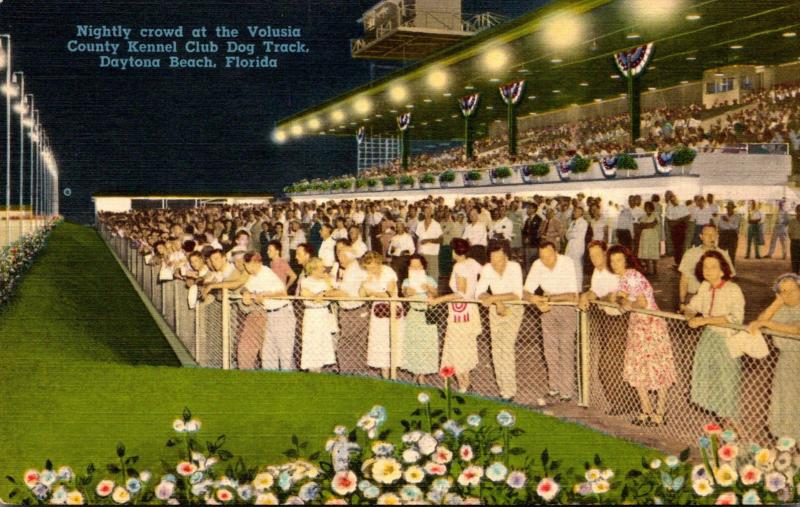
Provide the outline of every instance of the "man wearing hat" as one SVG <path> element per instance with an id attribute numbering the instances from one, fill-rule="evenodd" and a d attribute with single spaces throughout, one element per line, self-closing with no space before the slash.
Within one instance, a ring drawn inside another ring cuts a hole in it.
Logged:
<path id="1" fill-rule="evenodd" d="M 726 251 L 731 261 L 735 264 L 736 254 L 739 238 L 739 231 L 741 220 L 741 215 L 735 213 L 736 206 L 732 201 L 728 201 L 725 207 L 727 211 L 719 217 L 719 248 Z"/>

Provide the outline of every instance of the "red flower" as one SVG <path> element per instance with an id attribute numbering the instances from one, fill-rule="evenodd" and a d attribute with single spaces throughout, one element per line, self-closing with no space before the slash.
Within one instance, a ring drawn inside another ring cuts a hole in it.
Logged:
<path id="1" fill-rule="evenodd" d="M 441 377 L 446 379 L 449 378 L 453 377 L 455 374 L 455 368 L 452 366 L 442 366 L 439 373 Z"/>
<path id="2" fill-rule="evenodd" d="M 709 434 L 714 435 L 720 434 L 722 431 L 722 429 L 718 424 L 714 423 L 709 423 L 704 426 L 704 431 Z"/>

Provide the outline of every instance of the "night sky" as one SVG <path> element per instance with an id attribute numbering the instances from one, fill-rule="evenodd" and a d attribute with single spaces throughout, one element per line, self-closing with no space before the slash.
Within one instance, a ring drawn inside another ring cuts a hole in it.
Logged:
<path id="1" fill-rule="evenodd" d="M 356 21 L 364 10 L 377 3 L 373 0 L 226 0 L 185 2 L 142 0 L 138 1 L 52 0 L 42 1 L 6 0 L 0 4 L 0 31 L 13 35 L 13 70 L 25 71 L 27 93 L 33 93 L 60 167 L 61 188 L 71 188 L 72 197 L 61 197 L 61 210 L 68 218 L 86 223 L 92 221 L 91 193 L 102 191 L 141 193 L 254 191 L 279 192 L 282 187 L 301 178 L 352 172 L 355 167 L 355 138 L 313 138 L 275 146 L 269 138 L 276 120 L 370 81 L 370 64 L 350 57 L 348 39 L 360 36 L 361 30 Z M 67 41 L 76 38 L 75 24 L 143 26 L 201 26 L 291 25 L 302 27 L 310 54 L 282 56 L 278 70 L 195 69 L 139 69 L 126 71 L 98 68 L 96 55 L 67 52 Z M 470 13 L 493 11 L 513 18 L 544 2 L 512 0 L 464 0 L 463 11 Z"/>

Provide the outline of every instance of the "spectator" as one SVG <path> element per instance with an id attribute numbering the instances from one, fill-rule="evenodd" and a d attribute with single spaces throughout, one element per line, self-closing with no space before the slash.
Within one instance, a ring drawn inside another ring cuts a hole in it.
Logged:
<path id="1" fill-rule="evenodd" d="M 657 263 L 660 257 L 660 247 L 658 231 L 659 220 L 655 213 L 655 207 L 653 203 L 649 201 L 644 204 L 645 214 L 639 222 L 641 231 L 640 235 L 638 256 L 640 260 L 644 261 L 647 266 L 647 274 L 652 275 L 657 275 Z"/>
<path id="2" fill-rule="evenodd" d="M 628 206 L 622 208 L 616 222 L 616 236 L 618 243 L 629 249 L 629 250 L 633 248 L 633 243 L 634 225 L 635 221 L 632 210 L 635 205 L 635 200 L 633 196 L 630 196 Z"/>
<path id="3" fill-rule="evenodd" d="M 717 251 L 724 257 L 728 266 L 731 266 L 731 277 L 737 276 L 727 252 L 717 247 L 718 233 L 716 227 L 712 224 L 706 224 L 701 231 L 701 245 L 693 247 L 686 251 L 679 267 L 679 271 L 681 275 L 679 283 L 679 301 L 680 311 L 683 311 L 683 304 L 688 302 L 698 291 L 700 283 L 695 275 L 696 267 L 702 256 L 709 251 Z"/>
<path id="4" fill-rule="evenodd" d="M 779 353 L 772 383 L 769 417 L 769 429 L 774 437 L 783 436 L 800 439 L 800 426 L 797 415 L 800 410 L 800 392 L 797 388 L 797 373 L 800 369 L 800 340 L 773 335 L 773 342 Z M 774 286 L 775 300 L 756 319 L 747 326 L 751 334 L 761 330 L 795 335 L 800 334 L 800 276 L 794 273 L 789 273 L 779 276 Z"/>
<path id="5" fill-rule="evenodd" d="M 590 260 L 593 266 L 593 271 L 589 290 L 580 295 L 578 306 L 584 311 L 588 309 L 589 303 L 596 300 L 610 300 L 616 291 L 619 284 L 619 276 L 615 274 L 608 269 L 606 253 L 607 247 L 605 243 L 601 241 L 593 241 L 589 243 L 588 250 Z"/>
<path id="6" fill-rule="evenodd" d="M 397 234 L 392 237 L 389 247 L 388 253 L 391 258 L 391 265 L 398 277 L 398 283 L 402 284 L 402 282 L 407 278 L 408 260 L 411 255 L 415 253 L 415 246 L 413 238 L 408 234 L 405 222 L 397 221 Z"/>
<path id="7" fill-rule="evenodd" d="M 278 276 L 287 288 L 292 287 L 297 279 L 297 275 L 292 270 L 289 264 L 285 259 L 281 257 L 281 243 L 276 240 L 271 240 L 266 243 L 270 269 Z"/>
<path id="8" fill-rule="evenodd" d="M 765 258 L 771 258 L 775 252 L 777 243 L 780 243 L 782 255 L 782 259 L 786 261 L 787 253 L 786 243 L 789 218 L 788 214 L 784 208 L 786 202 L 782 200 L 778 202 L 778 210 L 775 224 L 773 228 L 769 249 Z"/>
<path id="9" fill-rule="evenodd" d="M 575 266 L 575 274 L 577 283 L 575 292 L 577 293 L 581 291 L 583 287 L 583 265 L 586 241 L 589 225 L 583 216 L 584 212 L 583 208 L 575 207 L 573 210 L 573 218 L 566 233 L 567 244 L 566 246 L 565 255 L 571 259 Z"/>
<path id="10" fill-rule="evenodd" d="M 433 219 L 433 207 L 429 205 L 424 208 L 424 219 L 416 227 L 415 233 L 419 243 L 418 251 L 425 259 L 428 273 L 436 282 L 438 288 L 439 274 L 439 264 L 440 246 L 442 242 L 443 231 L 439 223 Z"/>
<path id="11" fill-rule="evenodd" d="M 620 283 L 613 298 L 624 312 L 630 312 L 628 331 L 623 367 L 623 377 L 637 392 L 642 410 L 632 421 L 635 425 L 657 426 L 665 423 L 665 415 L 669 387 L 673 385 L 677 379 L 672 348 L 666 321 L 660 317 L 632 311 L 638 309 L 659 310 L 654 298 L 652 287 L 641 271 L 641 267 L 631 252 L 621 245 L 614 245 L 608 251 L 609 270 L 620 277 Z M 657 404 L 654 412 L 651 402 L 650 391 L 657 391 Z"/>
<path id="12" fill-rule="evenodd" d="M 329 272 L 335 261 L 335 250 L 336 240 L 332 235 L 332 229 L 329 224 L 323 224 L 320 231 L 322 241 L 319 248 L 319 257 L 322 261 L 325 267 Z"/>
<path id="13" fill-rule="evenodd" d="M 524 308 L 518 305 L 505 304 L 522 298 L 522 272 L 519 264 L 508 259 L 509 252 L 505 244 L 492 242 L 488 249 L 490 262 L 484 265 L 476 288 L 476 294 L 481 303 L 489 309 L 489 316 L 494 370 L 501 397 L 505 399 L 512 399 L 517 392 L 515 346 Z"/>
<path id="14" fill-rule="evenodd" d="M 361 232 L 358 226 L 354 225 L 349 228 L 349 237 L 350 243 L 352 247 L 352 252 L 356 259 L 361 259 L 368 250 L 367 246 L 361 238 Z"/>
<path id="15" fill-rule="evenodd" d="M 534 262 L 526 278 L 524 288 L 524 299 L 535 304 L 541 313 L 541 318 L 544 352 L 548 373 L 549 397 L 556 398 L 560 397 L 562 401 L 569 401 L 575 394 L 575 346 L 577 327 L 574 309 L 568 306 L 554 306 L 549 303 L 556 302 L 577 302 L 580 289 L 577 285 L 576 267 L 574 261 L 567 256 L 558 254 L 552 242 L 544 241 L 540 246 L 540 258 Z M 544 294 L 537 296 L 536 291 L 541 288 Z"/>
<path id="16" fill-rule="evenodd" d="M 469 216 L 470 221 L 464 226 L 463 238 L 469 242 L 470 246 L 469 256 L 482 265 L 486 263 L 488 238 L 486 225 L 480 219 L 480 213 L 475 209 L 471 209 Z"/>
<path id="17" fill-rule="evenodd" d="M 763 239 L 761 236 L 761 228 L 762 216 L 755 201 L 749 201 L 748 214 L 747 245 L 745 259 L 750 259 L 751 244 L 754 250 L 756 259 L 760 259 L 760 247 L 763 243 Z"/>
<path id="18" fill-rule="evenodd" d="M 339 372 L 358 372 L 366 363 L 367 337 L 369 330 L 369 312 L 363 301 L 341 300 L 338 305 L 339 325 L 341 330 L 337 348 Z M 366 279 L 367 274 L 360 266 L 352 246 L 345 241 L 339 241 L 336 246 L 338 262 L 332 271 L 334 288 L 324 294 L 329 297 L 346 298 L 359 298 L 361 286 Z"/>
<path id="19" fill-rule="evenodd" d="M 379 368 L 383 378 L 389 378 L 389 371 L 391 364 L 391 304 L 385 301 L 373 302 L 368 337 L 367 365 L 373 368 Z M 382 255 L 377 252 L 372 251 L 365 254 L 362 262 L 367 274 L 360 288 L 360 296 L 370 298 L 394 298 L 398 296 L 397 275 L 393 269 L 383 264 L 384 260 Z M 404 316 L 402 306 L 396 306 L 395 317 L 401 320 Z M 402 334 L 396 338 L 402 343 Z M 403 330 L 402 322 L 397 328 Z"/>
<path id="20" fill-rule="evenodd" d="M 725 207 L 727 212 L 719 217 L 719 247 L 727 251 L 729 260 L 735 265 L 736 253 L 738 247 L 740 226 L 741 222 L 741 216 L 735 213 L 735 204 L 730 200 Z"/>
<path id="21" fill-rule="evenodd" d="M 296 326 L 296 321 L 292 305 L 286 299 L 275 299 L 287 295 L 286 287 L 270 268 L 263 266 L 259 253 L 247 253 L 244 258 L 246 271 L 249 275 L 243 291 L 243 304 L 248 306 L 254 303 L 262 305 L 267 314 L 266 325 L 266 331 L 261 352 L 262 369 L 270 369 L 291 370 L 295 368 L 293 355 Z"/>
<path id="22" fill-rule="evenodd" d="M 539 233 L 542 223 L 542 218 L 538 213 L 538 205 L 532 202 L 527 209 L 527 216 L 522 227 L 522 231 L 524 255 L 524 266 L 526 270 L 538 257 L 538 249 L 540 241 L 539 237 Z"/>
<path id="23" fill-rule="evenodd" d="M 416 376 L 417 383 L 422 384 L 425 380 L 425 376 L 437 373 L 439 363 L 438 352 L 439 348 L 438 329 L 436 325 L 428 323 L 426 315 L 429 307 L 425 300 L 435 298 L 438 294 L 438 283 L 426 273 L 426 260 L 424 256 L 415 253 L 409 259 L 407 270 L 408 276 L 403 282 L 402 286 L 404 297 L 420 300 L 420 302 L 411 302 L 406 320 L 402 354 L 402 368 L 408 371 Z"/>
<path id="24" fill-rule="evenodd" d="M 680 202 L 675 194 L 670 192 L 669 194 L 666 214 L 667 220 L 667 227 L 671 242 L 674 259 L 674 267 L 678 268 L 680 266 L 685 249 L 685 243 L 690 214 L 688 208 Z"/>
<path id="25" fill-rule="evenodd" d="M 455 369 L 459 392 L 466 392 L 470 385 L 470 375 L 478 363 L 477 337 L 481 331 L 480 313 L 476 304 L 464 302 L 475 299 L 475 292 L 482 266 L 476 261 L 468 256 L 469 244 L 465 239 L 453 238 L 451 246 L 455 263 L 450 277 L 449 284 L 452 294 L 436 298 L 431 302 L 431 306 L 448 302 L 448 312 L 446 332 L 442 354 L 441 366 L 451 366 Z"/>
<path id="26" fill-rule="evenodd" d="M 789 221 L 787 225 L 788 234 L 790 241 L 791 263 L 793 273 L 800 273 L 800 205 L 797 205 L 795 209 L 795 215 Z"/>
<path id="27" fill-rule="evenodd" d="M 270 222 L 265 220 L 261 222 L 261 230 L 259 234 L 259 251 L 262 257 L 262 259 L 266 259 L 270 258 L 268 254 L 268 243 L 271 241 L 269 232 L 270 226 Z M 280 240 L 278 240 L 278 250 L 279 256 L 281 251 Z"/>
<path id="28" fill-rule="evenodd" d="M 300 284 L 305 276 L 305 267 L 310 258 L 315 257 L 315 252 L 310 244 L 306 243 L 302 243 L 296 247 L 294 259 L 295 263 L 299 268 L 299 274 L 296 281 L 296 286 L 295 295 L 299 295 L 300 288 Z"/>
<path id="29" fill-rule="evenodd" d="M 732 273 L 731 266 L 722 254 L 716 250 L 709 250 L 703 254 L 696 266 L 696 279 L 702 282 L 697 293 L 683 309 L 690 328 L 704 327 L 694 354 L 691 387 L 691 398 L 693 403 L 708 410 L 722 418 L 725 427 L 733 427 L 739 415 L 739 396 L 741 372 L 739 358 L 731 358 L 726 341 L 736 330 L 718 326 L 743 323 L 745 304 L 744 296 L 738 285 L 731 281 Z"/>
<path id="30" fill-rule="evenodd" d="M 317 372 L 321 371 L 322 367 L 336 363 L 333 340 L 333 336 L 337 330 L 335 319 L 330 308 L 330 303 L 322 300 L 325 293 L 333 288 L 333 283 L 322 260 L 317 257 L 312 257 L 307 262 L 305 268 L 306 275 L 300 285 L 300 296 L 314 299 L 304 301 L 305 310 L 303 314 L 302 333 L 301 369 Z"/>
<path id="31" fill-rule="evenodd" d="M 540 243 L 543 242 L 549 242 L 553 244 L 556 251 L 561 253 L 561 242 L 564 231 L 564 227 L 559 219 L 555 215 L 555 211 L 551 208 L 546 209 L 546 218 L 542 223 L 539 232 Z"/>

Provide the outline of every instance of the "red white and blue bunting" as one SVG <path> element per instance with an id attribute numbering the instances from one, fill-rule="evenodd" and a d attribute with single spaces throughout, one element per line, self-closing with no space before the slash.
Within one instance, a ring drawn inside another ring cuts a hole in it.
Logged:
<path id="1" fill-rule="evenodd" d="M 602 157 L 599 162 L 600 169 L 603 176 L 607 179 L 612 179 L 616 177 L 617 169 L 618 157 L 614 156 L 608 157 Z"/>
<path id="2" fill-rule="evenodd" d="M 401 114 L 397 117 L 398 126 L 401 131 L 405 131 L 409 126 L 411 122 L 411 115 L 410 111 L 405 113 Z"/>
<path id="3" fill-rule="evenodd" d="M 618 68 L 623 75 L 628 76 L 629 70 L 631 76 L 637 76 L 645 69 L 652 55 L 654 43 L 648 43 L 648 44 L 620 52 L 614 55 L 615 62 Z"/>
<path id="4" fill-rule="evenodd" d="M 461 112 L 464 117 L 470 117 L 476 111 L 479 100 L 480 94 L 476 93 L 460 98 L 459 100 L 459 104 Z"/>
<path id="5" fill-rule="evenodd" d="M 655 169 L 657 174 L 664 175 L 670 174 L 673 166 L 672 163 L 672 152 L 656 152 L 653 156 L 654 163 Z"/>
<path id="6" fill-rule="evenodd" d="M 567 161 L 560 161 L 555 163 L 556 172 L 558 176 L 561 181 L 569 181 L 571 176 L 572 170 L 572 159 Z"/>
<path id="7" fill-rule="evenodd" d="M 525 80 L 520 80 L 520 81 L 509 83 L 499 86 L 499 90 L 503 101 L 507 104 L 516 105 L 519 101 L 523 93 L 526 82 Z"/>
<path id="8" fill-rule="evenodd" d="M 358 144 L 362 144 L 364 142 L 365 138 L 365 128 L 366 127 L 362 126 L 356 131 L 356 136 Z"/>

